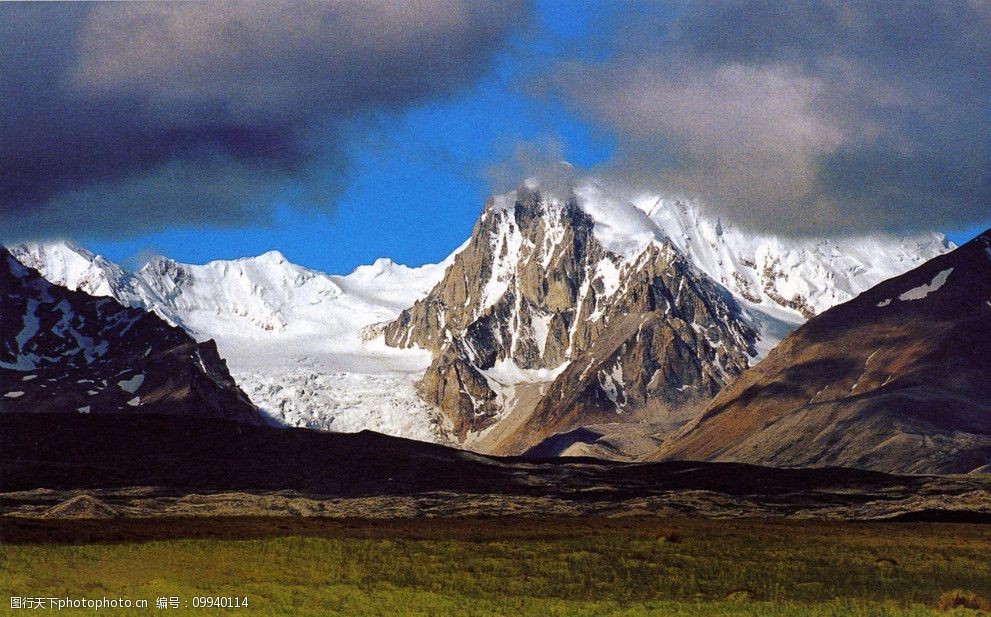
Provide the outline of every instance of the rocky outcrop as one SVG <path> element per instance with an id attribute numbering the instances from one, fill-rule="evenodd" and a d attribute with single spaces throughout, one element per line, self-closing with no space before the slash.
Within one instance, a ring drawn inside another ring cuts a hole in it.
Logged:
<path id="1" fill-rule="evenodd" d="M 792 333 L 762 361 L 721 392 L 695 426 L 665 443 L 651 458 L 731 461 L 784 466 L 850 466 L 889 472 L 932 473 L 959 473 L 985 469 L 991 464 L 991 234 L 990 230 L 950 254 L 939 256 L 910 272 L 881 283 L 852 300 L 820 314 Z"/>
<path id="2" fill-rule="evenodd" d="M 263 424 L 261 415 L 235 383 L 212 341 L 197 343 L 186 332 L 141 309 L 128 308 L 109 298 L 99 298 L 52 284 L 0 247 L 0 412 L 23 413 L 28 412 L 90 414 L 111 413 L 172 414 L 231 419 L 254 424 Z"/>
<path id="3" fill-rule="evenodd" d="M 651 245 L 623 273 L 623 283 L 603 311 L 601 332 L 583 353 L 574 359 L 555 380 L 528 419 L 503 446 L 504 451 L 524 451 L 548 435 L 591 424 L 620 421 L 637 422 L 657 422 L 677 416 L 712 398 L 723 386 L 747 368 L 757 334 L 731 297 L 721 288 L 695 272 L 681 254 L 663 245 Z"/>
<path id="4" fill-rule="evenodd" d="M 440 284 L 384 330 L 386 343 L 399 347 L 419 346 L 433 351 L 434 361 L 419 384 L 420 396 L 446 413 L 459 439 L 469 444 L 488 428 L 520 410 L 517 430 L 507 431 L 499 442 L 486 445 L 489 451 L 519 453 L 550 434 L 590 423 L 640 420 L 645 414 L 657 416 L 705 401 L 749 365 L 757 335 L 750 318 L 731 295 L 700 272 L 664 237 L 637 238 L 638 244 L 621 234 L 614 234 L 583 206 L 583 194 L 573 192 L 563 198 L 546 196 L 530 185 L 488 202 L 469 242 L 456 256 Z M 534 407 L 519 410 L 519 388 L 538 381 L 547 384 Z M 639 223 L 647 216 L 631 205 L 618 203 L 612 216 Z"/>
<path id="5" fill-rule="evenodd" d="M 594 337 L 589 319 L 602 295 L 603 284 L 593 285 L 598 263 L 605 259 L 603 248 L 592 240 L 592 219 L 579 208 L 574 197 L 563 203 L 543 199 L 538 191 L 524 187 L 511 197 L 501 196 L 489 199 L 467 245 L 458 253 L 438 287 L 389 325 L 384 333 L 387 344 L 399 347 L 417 346 L 437 351 L 449 343 L 452 334 L 460 334 L 480 365 L 489 368 L 498 360 L 509 359 L 522 369 L 557 367 L 566 360 L 570 347 L 581 348 Z"/>

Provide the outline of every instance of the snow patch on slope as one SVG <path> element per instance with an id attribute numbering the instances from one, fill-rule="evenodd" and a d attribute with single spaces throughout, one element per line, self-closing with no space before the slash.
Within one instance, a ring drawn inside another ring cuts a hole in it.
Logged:
<path id="1" fill-rule="evenodd" d="M 490 237 L 491 246 L 494 257 L 489 278 L 482 290 L 482 297 L 479 311 L 483 311 L 494 305 L 508 290 L 513 278 L 523 243 L 522 235 L 512 218 L 512 205 L 516 199 L 514 194 L 500 196 L 494 200 L 489 216 L 494 216 L 502 218 L 503 224 L 497 225 L 498 232 Z"/>
<path id="2" fill-rule="evenodd" d="M 538 348 L 540 355 L 543 356 L 545 352 L 547 340 L 549 333 L 550 322 L 554 319 L 552 314 L 539 313 L 532 317 L 533 338 Z"/>
<path id="3" fill-rule="evenodd" d="M 914 288 L 905 292 L 898 296 L 898 300 L 907 301 L 920 300 L 926 298 L 928 295 L 937 291 L 945 284 L 949 276 L 953 271 L 953 267 L 940 272 L 932 279 L 930 283 L 920 286 Z"/>
<path id="4" fill-rule="evenodd" d="M 118 386 L 124 391 L 130 394 L 136 393 L 143 383 L 145 378 L 145 374 L 139 374 L 125 380 L 118 381 Z"/>

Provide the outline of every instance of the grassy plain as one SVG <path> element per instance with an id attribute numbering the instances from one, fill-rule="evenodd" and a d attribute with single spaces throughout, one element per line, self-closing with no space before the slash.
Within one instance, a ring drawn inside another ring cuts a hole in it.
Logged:
<path id="1" fill-rule="evenodd" d="M 628 518 L 624 519 L 450 519 L 367 521 L 296 519 L 149 520 L 140 523 L 55 521 L 50 528 L 0 521 L 0 614 L 24 615 L 30 611 L 10 609 L 10 596 L 150 599 L 151 609 L 59 611 L 62 615 L 219 615 L 728 615 L 976 615 L 978 611 L 959 607 L 946 612 L 956 589 L 987 599 L 991 597 L 991 525 L 912 523 L 872 523 Z M 189 604 L 195 596 L 248 596 L 248 608 L 155 610 L 155 598 L 174 596 Z"/>

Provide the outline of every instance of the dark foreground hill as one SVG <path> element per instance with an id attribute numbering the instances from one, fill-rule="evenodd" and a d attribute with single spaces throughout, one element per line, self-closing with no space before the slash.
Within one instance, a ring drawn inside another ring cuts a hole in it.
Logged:
<path id="1" fill-rule="evenodd" d="M 923 518 L 991 516 L 991 479 L 983 476 L 953 477 L 897 476 L 845 469 L 773 469 L 741 464 L 669 463 L 629 464 L 576 458 L 565 462 L 486 457 L 454 449 L 370 433 L 342 434 L 254 426 L 228 421 L 189 417 L 109 415 L 0 414 L 0 512 L 34 516 L 78 516 L 89 518 L 124 515 L 279 514 L 375 517 L 432 515 L 691 514 L 710 516 L 785 516 L 843 518 L 892 518 L 920 512 Z"/>

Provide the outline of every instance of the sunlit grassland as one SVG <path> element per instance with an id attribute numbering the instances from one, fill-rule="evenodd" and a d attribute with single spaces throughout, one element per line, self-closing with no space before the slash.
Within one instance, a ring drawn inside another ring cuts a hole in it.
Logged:
<path id="1" fill-rule="evenodd" d="M 376 528 L 332 523 L 322 532 L 244 540 L 188 539 L 96 544 L 0 544 L 0 612 L 26 613 L 9 609 L 9 596 L 116 597 L 154 599 L 161 596 L 248 596 L 249 608 L 226 611 L 244 615 L 817 615 L 931 615 L 940 595 L 959 588 L 991 599 L 991 526 L 907 523 L 868 524 L 638 519 L 577 521 L 557 519 L 411 522 Z M 219 610 L 162 610 L 160 614 L 219 614 Z M 147 615 L 151 610 L 109 610 L 101 613 Z M 91 609 L 58 614 L 95 614 Z"/>

